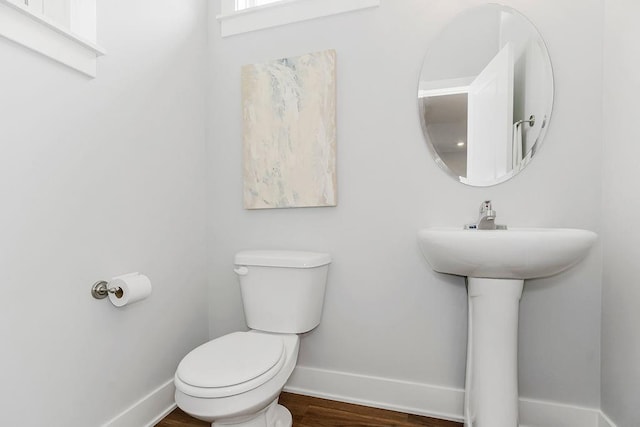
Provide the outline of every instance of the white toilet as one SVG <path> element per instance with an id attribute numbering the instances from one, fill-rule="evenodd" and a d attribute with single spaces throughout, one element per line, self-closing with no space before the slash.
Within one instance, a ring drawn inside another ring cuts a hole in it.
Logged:
<path id="1" fill-rule="evenodd" d="M 178 406 L 193 417 L 210 422 L 215 426 L 260 427 L 291 427 L 292 417 L 289 411 L 276 402 L 281 391 L 296 365 L 299 346 L 299 334 L 315 328 L 320 322 L 330 255 L 323 253 L 292 251 L 242 251 L 235 255 L 235 271 L 238 275 L 247 324 L 251 330 L 247 332 L 235 332 L 210 341 L 193 350 L 183 358 L 177 369 L 174 380 L 176 388 L 175 399 Z"/>

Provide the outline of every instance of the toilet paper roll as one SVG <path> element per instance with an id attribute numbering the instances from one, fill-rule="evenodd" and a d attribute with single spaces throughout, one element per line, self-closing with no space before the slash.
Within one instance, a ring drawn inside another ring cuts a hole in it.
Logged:
<path id="1" fill-rule="evenodd" d="M 111 279 L 108 284 L 108 288 L 120 288 L 120 291 L 113 293 L 109 292 L 109 298 L 112 304 L 117 307 L 120 307 L 134 303 L 148 297 L 151 293 L 152 288 L 151 283 L 148 277 L 136 272 L 115 277 Z"/>

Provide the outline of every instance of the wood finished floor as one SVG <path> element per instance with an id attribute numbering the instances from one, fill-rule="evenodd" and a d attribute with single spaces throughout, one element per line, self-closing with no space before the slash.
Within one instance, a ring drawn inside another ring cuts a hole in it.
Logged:
<path id="1" fill-rule="evenodd" d="M 293 416 L 293 427 L 463 427 L 461 423 L 454 422 L 413 415 L 322 399 L 288 393 L 282 393 L 278 402 L 290 410 Z M 177 408 L 155 427 L 210 427 L 209 423 L 203 422 L 190 417 Z"/>

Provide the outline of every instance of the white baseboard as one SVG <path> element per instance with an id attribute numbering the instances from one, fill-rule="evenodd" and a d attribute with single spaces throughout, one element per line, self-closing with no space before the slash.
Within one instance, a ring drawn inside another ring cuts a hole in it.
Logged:
<path id="1" fill-rule="evenodd" d="M 168 414 L 175 409 L 176 405 L 174 399 L 174 395 L 175 389 L 173 379 L 170 379 L 121 413 L 103 425 L 103 427 L 152 427 Z"/>
<path id="2" fill-rule="evenodd" d="M 464 397 L 464 390 L 440 387 L 419 383 L 362 375 L 297 366 L 285 387 L 285 391 L 373 407 L 461 422 Z"/>
<path id="3" fill-rule="evenodd" d="M 598 421 L 600 414 L 599 409 L 581 407 L 562 403 L 520 398 L 519 405 L 520 427 L 598 427 Z"/>
<path id="4" fill-rule="evenodd" d="M 285 386 L 285 391 L 300 394 L 425 416 L 461 422 L 463 421 L 464 390 L 406 381 L 298 366 Z M 598 409 L 586 408 L 554 402 L 550 402 L 521 398 L 519 407 L 520 413 L 521 427 L 616 427 Z"/>
<path id="5" fill-rule="evenodd" d="M 464 390 L 406 381 L 298 366 L 283 389 L 289 392 L 407 413 L 454 421 L 463 422 L 463 414 Z M 519 427 L 617 427 L 601 410 L 552 402 L 521 398 L 519 407 L 521 423 Z M 108 422 L 102 427 L 152 427 L 175 408 L 174 395 L 175 389 L 172 378 L 144 397 Z"/>

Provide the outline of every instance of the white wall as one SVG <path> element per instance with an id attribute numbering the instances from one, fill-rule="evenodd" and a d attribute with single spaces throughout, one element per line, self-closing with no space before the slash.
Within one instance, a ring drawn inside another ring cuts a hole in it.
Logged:
<path id="1" fill-rule="evenodd" d="M 430 67 L 421 68 L 420 80 L 427 82 L 463 78 L 474 78 L 483 70 L 500 49 L 500 14 L 493 7 L 461 15 L 456 18 L 456 24 L 443 29 L 434 40 L 434 44 L 429 47 L 428 51 Z M 475 37 L 461 37 L 459 32 L 464 28 Z M 452 52 L 465 52 L 465 55 L 452 55 Z M 421 53 L 425 57 L 427 53 L 426 46 Z"/>
<path id="2" fill-rule="evenodd" d="M 620 427 L 631 427 L 640 425 L 640 335 L 638 327 L 640 323 L 640 289 L 638 285 L 640 248 L 640 232 L 635 225 L 640 214 L 640 196 L 637 173 L 640 153 L 640 130 L 637 125 L 640 109 L 638 105 L 640 54 L 637 47 L 637 41 L 640 35 L 636 17 L 640 14 L 640 3 L 633 0 L 605 0 L 605 4 L 604 147 L 604 186 L 603 213 L 604 248 L 602 358 L 602 410 Z"/>
<path id="3" fill-rule="evenodd" d="M 467 188 L 448 177 L 432 162 L 421 132 L 415 96 L 423 56 L 431 40 L 457 14 L 484 1 L 406 0 L 381 2 L 380 8 L 220 39 L 216 16 L 220 6 L 210 8 L 210 57 L 213 62 L 208 162 L 211 305 L 210 327 L 213 337 L 245 327 L 237 281 L 232 271 L 233 253 L 244 248 L 287 248 L 326 251 L 333 255 L 322 324 L 302 340 L 299 365 L 459 388 L 463 388 L 466 339 L 466 293 L 462 279 L 433 273 L 420 255 L 415 236 L 420 228 L 440 225 L 459 226 L 474 219 L 481 200 L 493 199 L 500 223 L 516 226 L 578 227 L 600 232 L 601 166 L 602 9 L 600 0 L 541 2 L 510 0 L 505 4 L 521 11 L 535 23 L 548 44 L 553 63 L 557 88 L 554 113 L 544 145 L 528 168 L 509 182 L 490 188 Z M 338 112 L 338 207 L 252 211 L 242 210 L 240 65 L 327 49 L 337 50 Z M 598 245 L 580 266 L 550 279 L 530 281 L 525 287 L 521 308 L 520 341 L 520 390 L 522 396 L 599 408 L 600 362 L 601 251 Z"/>
<path id="4" fill-rule="evenodd" d="M 205 87 L 206 2 L 202 0 L 105 0 L 98 3 L 98 38 L 109 54 L 99 60 L 97 80 L 90 79 L 0 38 L 0 285 L 0 341 L 2 424 L 16 426 L 96 426 L 102 424 L 172 377 L 178 360 L 190 349 L 207 338 L 207 319 L 205 253 L 205 92 Z M 149 299 L 121 310 L 89 296 L 93 282 L 131 271 L 141 271 L 152 279 L 153 293 Z"/>

